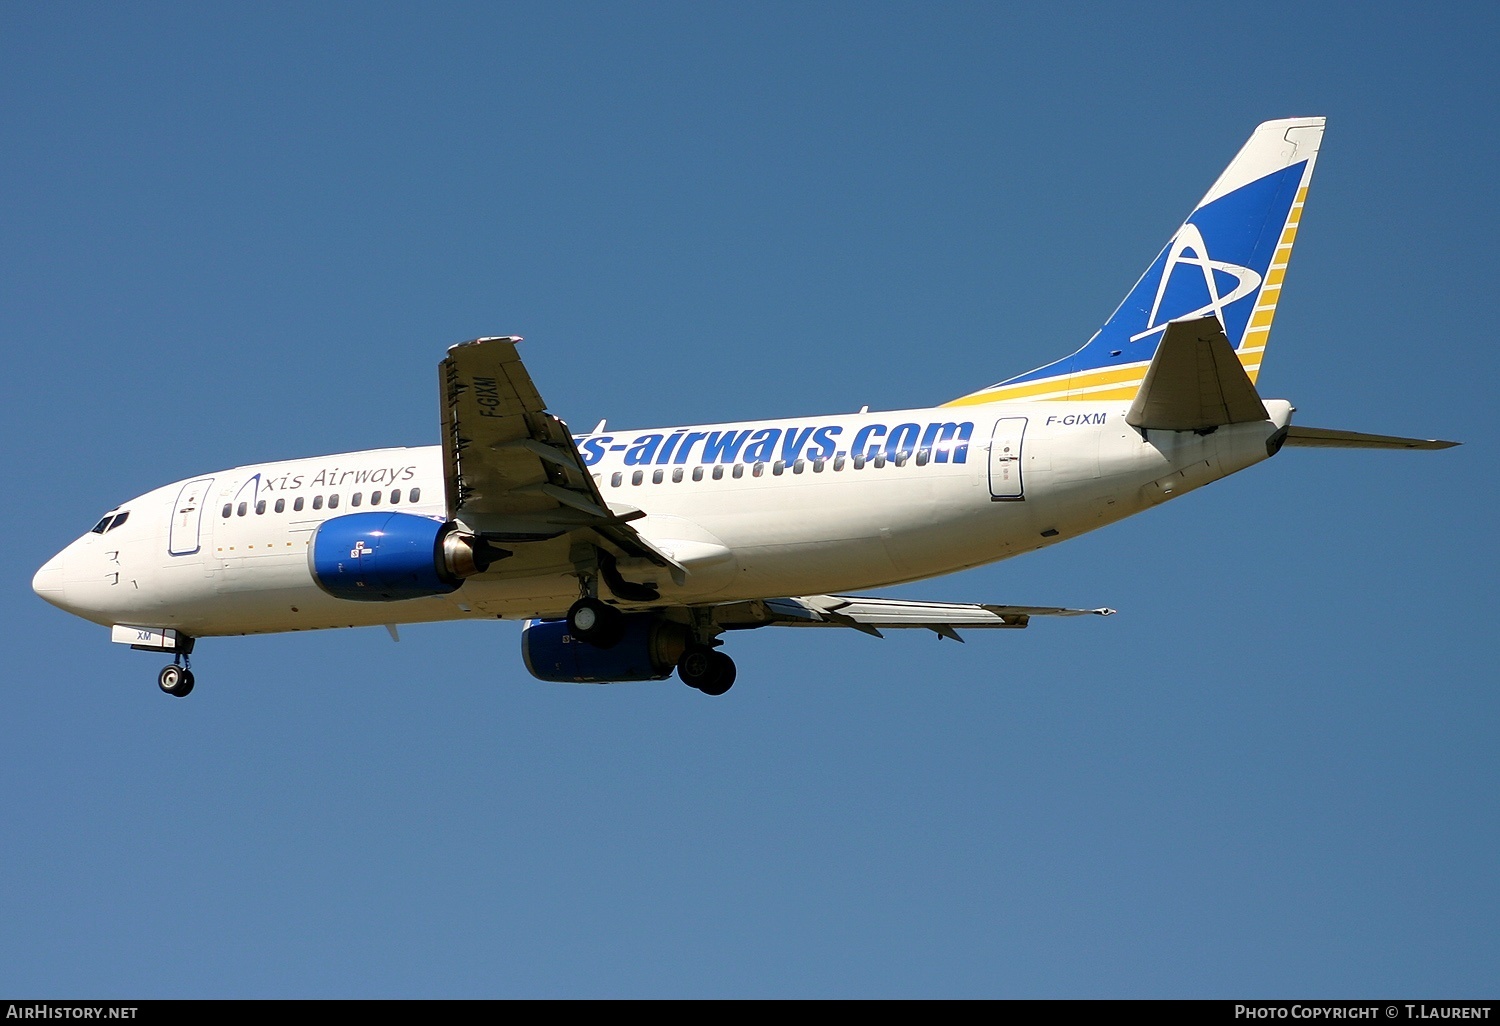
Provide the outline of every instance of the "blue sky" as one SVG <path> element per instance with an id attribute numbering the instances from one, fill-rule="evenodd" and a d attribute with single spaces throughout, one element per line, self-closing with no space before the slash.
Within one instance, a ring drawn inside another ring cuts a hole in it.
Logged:
<path id="1" fill-rule="evenodd" d="M 16 4 L 0 5 L 0 333 L 10 363 L 0 420 L 8 454 L 0 607 L 10 638 L 0 710 L 0 995 L 84 997 L 934 997 L 1493 996 L 1500 988 L 1496 726 L 1492 291 L 1497 275 L 1497 8 L 1488 4 L 1305 6 L 906 4 Z M 932 638 L 765 630 L 732 639 L 740 683 L 717 701 L 670 682 L 591 688 L 543 684 L 526 676 L 510 622 L 424 626 L 204 642 L 190 700 L 157 693 L 158 658 L 126 650 L 30 593 L 34 569 L 113 505 L 162 483 L 248 462 L 437 440 L 436 365 L 448 344 L 513 332 L 550 407 L 581 431 L 605 415 L 619 428 L 933 404 L 1065 355 L 1088 338 L 1260 120 L 1326 114 L 1330 122 L 1260 384 L 1311 425 L 1463 439 L 1463 448 L 1428 454 L 1296 451 L 1149 513 L 1046 552 L 889 593 L 953 600 L 1116 607 L 1120 614 L 938 644 Z"/>

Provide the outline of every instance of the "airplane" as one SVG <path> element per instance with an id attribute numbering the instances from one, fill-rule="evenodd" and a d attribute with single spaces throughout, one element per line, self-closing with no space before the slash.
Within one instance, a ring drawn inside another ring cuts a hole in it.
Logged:
<path id="1" fill-rule="evenodd" d="M 441 446 L 389 448 L 243 466 L 173 482 L 118 505 L 36 572 L 32 587 L 47 602 L 111 630 L 111 641 L 174 657 L 157 676 L 160 691 L 182 698 L 195 687 L 189 658 L 199 638 L 382 625 L 398 638 L 397 625 L 468 618 L 522 619 L 523 663 L 540 680 L 587 683 L 679 679 L 706 695 L 723 695 L 737 678 L 722 635 L 767 626 L 850 628 L 879 637 L 884 629 L 919 628 L 962 642 L 961 629 L 1019 629 L 1036 616 L 1108 615 L 1114 610 L 918 601 L 848 594 L 955 572 L 1044 548 L 1161 504 L 1274 456 L 1285 446 L 1439 450 L 1458 443 L 1296 426 L 1290 402 L 1260 397 L 1257 380 L 1325 126 L 1320 116 L 1261 123 L 1099 330 L 1074 354 L 931 408 L 620 431 L 604 422 L 578 436 L 550 412 L 520 359 L 517 336 L 479 338 L 450 347 L 439 368 Z"/>

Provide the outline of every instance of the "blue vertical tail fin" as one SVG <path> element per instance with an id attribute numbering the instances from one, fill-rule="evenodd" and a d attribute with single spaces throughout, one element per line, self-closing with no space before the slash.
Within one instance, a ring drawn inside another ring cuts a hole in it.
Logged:
<path id="1" fill-rule="evenodd" d="M 1012 400 L 1128 400 L 1136 395 L 1168 322 L 1215 315 L 1253 383 L 1258 374 L 1325 125 L 1322 116 L 1269 121 L 1261 124 L 1099 331 L 1073 355 L 952 401 L 949 406 Z"/>

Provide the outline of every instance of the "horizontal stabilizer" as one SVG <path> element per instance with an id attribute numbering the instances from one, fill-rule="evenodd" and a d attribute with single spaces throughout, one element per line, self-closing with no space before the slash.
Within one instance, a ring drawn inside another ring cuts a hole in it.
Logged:
<path id="1" fill-rule="evenodd" d="M 1254 386 L 1214 315 L 1170 323 L 1166 328 L 1135 399 L 1125 417 L 1128 424 L 1140 429 L 1183 431 L 1206 431 L 1222 425 L 1266 420 L 1269 416 Z"/>
<path id="2" fill-rule="evenodd" d="M 1288 428 L 1284 446 L 1383 449 L 1414 449 L 1433 450 L 1453 447 L 1461 443 L 1434 439 L 1423 439 L 1296 426 Z"/>

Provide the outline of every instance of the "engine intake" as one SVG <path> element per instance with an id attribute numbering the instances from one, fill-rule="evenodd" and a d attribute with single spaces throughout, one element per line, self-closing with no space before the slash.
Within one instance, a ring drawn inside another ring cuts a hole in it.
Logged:
<path id="1" fill-rule="evenodd" d="M 452 593 L 466 578 L 485 571 L 494 561 L 510 554 L 461 529 L 454 523 L 402 512 L 369 512 L 344 515 L 325 521 L 316 530 L 308 553 L 313 580 L 326 592 L 338 598 L 360 601 L 391 601 Z"/>
<path id="2" fill-rule="evenodd" d="M 690 641 L 687 626 L 650 613 L 626 614 L 624 632 L 620 641 L 606 650 L 572 638 L 566 620 L 528 620 L 522 632 L 522 656 L 528 671 L 536 678 L 547 681 L 571 683 L 602 683 L 664 679 L 670 676 Z"/>

